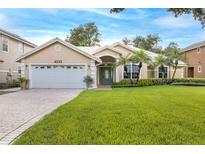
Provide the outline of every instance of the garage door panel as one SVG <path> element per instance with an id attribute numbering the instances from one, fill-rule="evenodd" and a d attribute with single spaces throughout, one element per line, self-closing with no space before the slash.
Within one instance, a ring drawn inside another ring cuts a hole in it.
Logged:
<path id="1" fill-rule="evenodd" d="M 78 66 L 53 66 L 49 67 L 45 66 L 32 66 L 32 88 L 84 88 L 86 87 L 84 81 L 83 83 L 83 79 L 86 74 L 85 66 L 81 66 L 76 65 Z"/>

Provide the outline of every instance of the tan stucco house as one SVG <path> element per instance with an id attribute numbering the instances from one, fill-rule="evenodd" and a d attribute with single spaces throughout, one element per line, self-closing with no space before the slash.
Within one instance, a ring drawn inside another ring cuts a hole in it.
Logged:
<path id="1" fill-rule="evenodd" d="M 205 41 L 200 41 L 202 42 L 199 42 L 192 44 L 185 48 L 181 51 L 181 55 L 185 58 L 188 64 L 186 68 L 185 66 L 184 72 L 184 76 L 190 78 L 205 78 L 205 45 Z"/>
<path id="2" fill-rule="evenodd" d="M 105 85 L 125 79 L 136 78 L 136 74 L 138 71 L 138 64 L 127 64 L 128 71 L 125 75 L 124 66 L 113 67 L 113 63 L 115 63 L 119 61 L 120 56 L 125 56 L 133 53 L 140 50 L 140 49 L 130 46 L 125 45 L 119 42 L 101 47 L 77 47 L 58 38 L 55 38 L 33 49 L 33 50 L 22 55 L 16 61 L 21 63 L 24 69 L 22 72 L 25 78 L 29 79 L 29 87 L 32 88 L 85 88 L 85 84 L 83 80 L 86 75 L 90 75 L 94 80 L 93 89 L 101 85 Z M 151 69 L 147 64 L 143 64 L 143 66 L 140 74 L 140 78 L 162 78 L 160 68 Z M 183 78 L 183 71 L 184 63 L 180 63 L 176 75 L 177 78 Z M 170 77 L 173 71 L 172 68 L 166 67 L 166 73 L 165 77 Z M 152 53 L 154 52 L 145 51 L 152 59 L 158 54 Z"/>
<path id="3" fill-rule="evenodd" d="M 20 66 L 20 64 L 16 62 L 16 58 L 25 53 L 32 50 L 32 49 L 36 47 L 36 45 L 26 40 L 15 34 L 9 32 L 2 29 L 0 29 L 0 83 L 3 83 L 11 81 L 17 79 L 21 73 Z"/>

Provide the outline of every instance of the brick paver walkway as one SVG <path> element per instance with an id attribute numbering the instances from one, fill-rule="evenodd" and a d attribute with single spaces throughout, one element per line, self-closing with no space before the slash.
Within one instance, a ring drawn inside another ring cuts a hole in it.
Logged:
<path id="1" fill-rule="evenodd" d="M 28 128 L 43 117 L 46 114 L 52 111 L 61 105 L 67 102 L 75 97 L 79 95 L 79 93 L 83 90 L 79 89 L 34 89 L 32 90 L 19 91 L 17 92 L 1 95 L 0 96 L 0 144 L 10 144 L 17 137 Z"/>

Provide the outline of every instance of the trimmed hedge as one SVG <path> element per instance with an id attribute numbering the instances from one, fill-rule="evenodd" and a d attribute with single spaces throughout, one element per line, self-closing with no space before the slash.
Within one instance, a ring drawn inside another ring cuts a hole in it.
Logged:
<path id="1" fill-rule="evenodd" d="M 185 78 L 181 79 L 174 79 L 173 83 L 171 79 L 140 79 L 137 84 L 136 81 L 137 80 L 132 80 L 132 83 L 131 80 L 123 80 L 119 82 L 115 82 L 112 84 L 112 88 L 129 87 L 142 87 L 147 86 L 164 85 L 188 85 L 205 86 L 205 79 L 200 78 L 196 79 L 198 78 Z"/>
<path id="2" fill-rule="evenodd" d="M 179 85 L 184 86 L 205 86 L 205 83 L 200 83 L 186 82 L 174 82 L 176 83 L 172 83 L 172 85 L 176 85 L 181 86 Z"/>
<path id="3" fill-rule="evenodd" d="M 132 82 L 131 84 L 131 80 L 123 80 L 119 82 L 114 82 L 112 85 L 113 88 L 126 87 L 140 87 L 147 86 L 162 85 L 166 85 L 171 83 L 171 79 L 141 79 L 137 82 L 139 83 L 136 83 L 136 80 L 132 80 Z"/>
<path id="4" fill-rule="evenodd" d="M 205 83 L 205 78 L 183 78 L 181 79 L 174 79 L 174 83 L 178 82 L 189 83 Z"/>
<path id="5" fill-rule="evenodd" d="M 15 88 L 20 86 L 18 82 L 15 82 L 11 83 L 0 83 L 0 89 L 6 89 L 11 88 Z"/>

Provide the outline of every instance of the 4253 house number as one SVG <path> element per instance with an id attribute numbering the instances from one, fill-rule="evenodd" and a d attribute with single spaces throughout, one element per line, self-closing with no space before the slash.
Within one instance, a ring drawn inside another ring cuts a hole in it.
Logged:
<path id="1" fill-rule="evenodd" d="M 62 63 L 62 60 L 55 60 L 54 63 Z"/>

